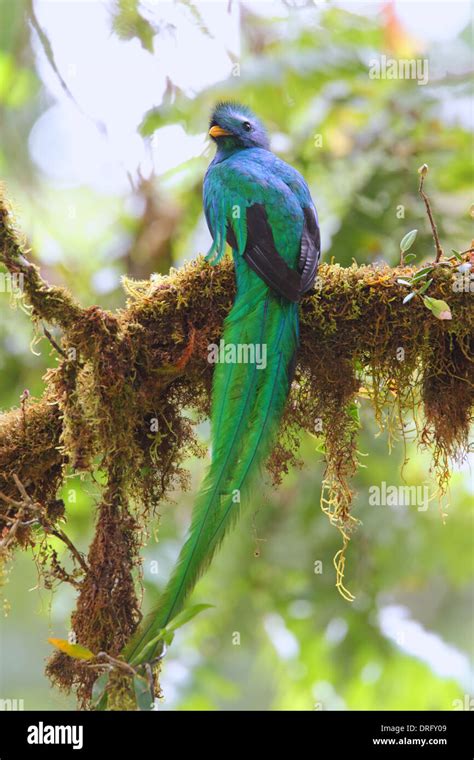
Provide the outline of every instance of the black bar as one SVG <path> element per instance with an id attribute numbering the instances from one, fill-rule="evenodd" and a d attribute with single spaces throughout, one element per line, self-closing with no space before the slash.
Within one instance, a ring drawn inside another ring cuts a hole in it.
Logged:
<path id="1" fill-rule="evenodd" d="M 448 757 L 460 760 L 473 758 L 473 717 L 471 711 L 429 712 L 388 711 L 374 712 L 331 712 L 327 711 L 289 712 L 170 712 L 159 709 L 153 712 L 130 712 L 126 713 L 9 711 L 0 713 L 0 760 L 14 760 L 25 757 L 50 757 L 54 758 L 112 756 L 134 758 L 164 757 L 189 750 L 191 758 L 203 754 L 223 756 L 237 751 L 269 754 L 269 749 L 275 744 L 278 755 L 307 756 L 311 759 L 348 756 L 431 758 Z M 59 743 L 48 743 L 51 738 Z"/>

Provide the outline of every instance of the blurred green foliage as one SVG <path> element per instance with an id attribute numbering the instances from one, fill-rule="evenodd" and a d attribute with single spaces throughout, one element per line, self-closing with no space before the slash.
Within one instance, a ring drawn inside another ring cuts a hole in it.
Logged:
<path id="1" fill-rule="evenodd" d="M 349 548 L 346 580 L 357 599 L 350 605 L 335 591 L 332 561 L 341 540 L 319 509 L 322 462 L 313 439 L 302 440 L 302 471 L 290 473 L 278 491 L 268 488 L 255 495 L 255 512 L 244 518 L 199 586 L 194 599 L 216 605 L 177 634 L 163 671 L 164 707 L 184 709 L 448 709 L 470 689 L 465 658 L 472 646 L 473 527 L 468 469 L 455 473 L 445 521 L 433 501 L 425 513 L 413 507 L 372 507 L 367 499 L 372 484 L 425 484 L 430 460 L 411 443 L 402 481 L 402 446 L 389 453 L 384 436 L 378 436 L 371 416 L 363 406 L 360 450 L 368 454 L 356 480 L 356 515 L 363 521 Z M 216 99 L 236 98 L 255 108 L 274 136 L 276 151 L 305 174 L 319 209 L 326 255 L 343 264 L 398 260 L 400 239 L 412 228 L 420 229 L 413 251 L 420 261 L 432 258 L 433 246 L 418 187 L 417 167 L 426 161 L 431 168 L 427 183 L 444 247 L 464 250 L 470 242 L 469 192 L 472 181 L 472 139 L 461 118 L 446 118 L 446 104 L 470 94 L 462 65 L 422 87 L 412 80 L 370 80 L 367 67 L 374 56 L 400 54 L 403 34 L 391 18 L 368 18 L 335 8 L 321 12 L 310 5 L 261 15 L 250 3 L 241 5 L 241 53 L 230 77 L 189 97 L 170 80 L 159 108 L 150 82 L 138 81 L 137 87 L 150 88 L 149 107 L 136 131 L 145 140 L 160 140 L 159 128 L 180 123 L 188 134 L 204 134 L 209 111 Z M 108 308 L 124 305 L 118 275 L 128 272 L 143 277 L 194 256 L 202 217 L 200 186 L 209 156 L 194 157 L 162 176 L 135 177 L 127 192 L 108 193 L 86 185 L 62 186 L 41 172 L 28 153 L 28 138 L 38 118 L 55 101 L 37 69 L 41 48 L 26 20 L 27 2 L 0 1 L 0 176 L 7 184 L 46 277 L 70 287 L 83 304 L 97 302 Z M 1 697 L 23 698 L 27 709 L 74 707 L 74 701 L 52 691 L 42 673 L 47 635 L 66 636 L 75 592 L 63 586 L 54 595 L 39 588 L 30 550 L 17 558 L 4 593 L 13 606 L 2 626 Z M 31 353 L 32 328 L 26 313 L 10 310 L 8 294 L 0 294 L 0 403 L 4 410 L 17 403 L 24 388 L 41 395 L 43 372 L 57 360 L 45 340 Z M 193 489 L 187 494 L 176 494 L 174 506 L 163 505 L 158 544 L 152 536 L 144 561 L 146 606 L 152 604 L 180 546 L 204 463 L 192 460 Z M 162 23 L 143 14 L 138 3 L 118 0 L 111 15 L 111 32 L 125 42 L 137 37 L 147 54 L 159 56 Z M 72 478 L 62 493 L 68 507 L 68 536 L 85 552 L 92 533 L 96 484 Z M 388 632 L 380 621 L 393 607 L 404 608 L 408 617 Z M 210 34 L 196 4 L 182 2 L 204 35 Z M 467 48 L 465 31 L 442 50 L 446 63 L 454 49 Z M 114 287 L 94 289 L 105 269 L 115 277 Z M 434 63 L 436 46 L 418 53 Z"/>

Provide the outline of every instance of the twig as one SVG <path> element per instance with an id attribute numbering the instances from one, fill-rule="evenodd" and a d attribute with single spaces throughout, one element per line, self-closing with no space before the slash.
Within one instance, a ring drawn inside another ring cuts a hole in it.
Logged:
<path id="1" fill-rule="evenodd" d="M 22 521 L 24 507 L 40 513 L 41 517 L 28 522 L 32 523 L 39 523 L 46 533 L 54 536 L 62 541 L 66 545 L 85 573 L 89 573 L 89 567 L 85 559 L 66 534 L 62 530 L 54 528 L 47 516 L 45 507 L 34 502 L 28 494 L 25 488 L 15 472 L 13 478 L 23 500 L 22 502 L 17 502 L 0 491 L 0 498 L 7 503 L 18 508 L 18 512 L 15 518 L 7 518 L 9 522 L 14 523 L 9 533 L 7 538 L 13 538 L 20 524 L 24 525 L 29 524 Z M 3 541 L 0 546 L 3 546 Z"/>
<path id="2" fill-rule="evenodd" d="M 126 662 L 115 658 L 111 656 L 105 652 L 99 652 L 97 655 L 97 659 L 105 659 L 109 663 L 120 670 L 122 670 L 129 675 L 134 676 L 138 675 L 136 669 Z"/>
<path id="3" fill-rule="evenodd" d="M 65 543 L 84 571 L 85 573 L 89 573 L 89 567 L 86 561 L 82 555 L 74 545 L 68 537 L 62 530 L 57 530 L 53 529 L 48 532 L 55 536 Z"/>
<path id="4" fill-rule="evenodd" d="M 19 508 L 23 505 L 2 492 L 0 490 L 0 499 L 2 499 L 6 503 L 12 506 Z M 2 518 L 3 520 L 3 515 Z"/>
<path id="5" fill-rule="evenodd" d="M 43 329 L 44 333 L 45 336 L 60 355 L 67 359 L 68 358 L 66 352 L 60 347 L 51 334 L 47 328 L 43 325 Z"/>
<path id="6" fill-rule="evenodd" d="M 25 503 L 34 508 L 38 509 L 37 505 L 36 505 L 28 494 L 25 488 L 16 474 L 17 473 L 13 473 L 13 479 Z"/>
<path id="7" fill-rule="evenodd" d="M 23 509 L 21 508 L 18 512 L 15 521 L 5 537 L 0 541 L 0 550 L 6 550 L 13 541 L 15 537 L 18 530 L 22 523 Z"/>
<path id="8" fill-rule="evenodd" d="M 423 189 L 424 180 L 428 172 L 428 164 L 423 164 L 418 171 L 420 175 L 419 189 L 419 193 L 424 201 L 431 227 L 433 236 L 435 242 L 436 254 L 435 263 L 438 263 L 440 259 L 444 254 L 443 250 L 440 244 L 436 223 L 435 223 L 431 207 L 428 197 Z"/>

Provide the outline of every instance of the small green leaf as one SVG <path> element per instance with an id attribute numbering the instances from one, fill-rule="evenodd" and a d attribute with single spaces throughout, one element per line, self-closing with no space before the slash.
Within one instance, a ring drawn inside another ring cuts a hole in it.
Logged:
<path id="1" fill-rule="evenodd" d="M 56 648 L 74 658 L 77 659 L 89 660 L 94 658 L 95 654 L 87 648 L 77 644 L 71 643 L 67 640 L 52 638 L 48 638 L 48 642 L 52 644 Z"/>
<path id="2" fill-rule="evenodd" d="M 410 292 L 403 300 L 403 304 L 405 304 L 412 300 L 416 294 L 414 292 Z"/>
<path id="3" fill-rule="evenodd" d="M 360 428 L 362 427 L 360 420 L 360 406 L 355 400 L 348 405 L 347 409 L 347 413 L 356 424 L 357 427 Z"/>
<path id="4" fill-rule="evenodd" d="M 417 230 L 416 229 L 407 233 L 402 239 L 400 243 L 400 250 L 403 254 L 410 249 L 414 242 L 416 238 L 417 234 Z"/>
<path id="5" fill-rule="evenodd" d="M 153 658 L 156 649 L 159 642 L 164 641 L 165 629 L 160 629 L 155 637 L 145 644 L 143 648 L 139 650 L 137 654 L 129 661 L 132 666 L 137 664 L 141 662 L 145 662 Z"/>
<path id="6" fill-rule="evenodd" d="M 173 621 L 166 629 L 167 634 L 176 630 L 181 627 L 203 611 L 212 607 L 214 605 L 204 604 L 198 604 L 190 607 L 184 610 L 176 616 Z"/>
<path id="7" fill-rule="evenodd" d="M 407 263 L 413 259 L 414 259 L 416 258 L 416 254 L 412 253 L 410 253 L 406 255 L 404 259 L 405 263 Z"/>
<path id="8" fill-rule="evenodd" d="M 425 293 L 428 288 L 429 288 L 433 281 L 433 279 L 430 279 L 422 285 L 422 287 L 417 291 L 419 295 L 421 295 Z"/>
<path id="9" fill-rule="evenodd" d="M 143 677 L 137 675 L 133 677 L 134 690 L 137 706 L 140 711 L 152 711 L 154 699 L 149 682 Z"/>
<path id="10" fill-rule="evenodd" d="M 460 252 L 454 249 L 450 249 L 452 250 L 452 252 L 457 260 L 462 261 L 462 256 Z"/>
<path id="11" fill-rule="evenodd" d="M 451 311 L 449 306 L 446 302 L 442 300 L 424 296 L 423 299 L 425 305 L 433 314 L 437 319 L 444 320 L 451 320 L 452 316 Z"/>
<path id="12" fill-rule="evenodd" d="M 422 279 L 433 270 L 433 266 L 428 266 L 418 271 L 411 279 L 412 282 L 416 282 L 421 279 Z"/>
<path id="13" fill-rule="evenodd" d="M 174 620 L 165 628 L 158 631 L 155 637 L 148 642 L 130 661 L 130 664 L 134 665 L 148 660 L 155 656 L 157 645 L 161 642 L 169 646 L 173 640 L 175 631 L 201 612 L 213 606 L 208 604 L 199 604 L 190 607 L 184 610 L 174 618 Z"/>
<path id="14" fill-rule="evenodd" d="M 110 673 L 108 672 L 104 672 L 95 680 L 92 687 L 91 698 L 92 705 L 97 706 L 101 702 L 102 698 L 106 695 L 106 691 L 108 684 Z"/>

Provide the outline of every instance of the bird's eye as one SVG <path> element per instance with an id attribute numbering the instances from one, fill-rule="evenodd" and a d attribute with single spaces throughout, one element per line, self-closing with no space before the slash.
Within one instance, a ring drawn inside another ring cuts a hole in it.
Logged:
<path id="1" fill-rule="evenodd" d="M 249 132 L 251 129 L 252 128 L 250 122 L 246 121 L 242 123 L 244 124 L 242 125 L 245 131 Z"/>

